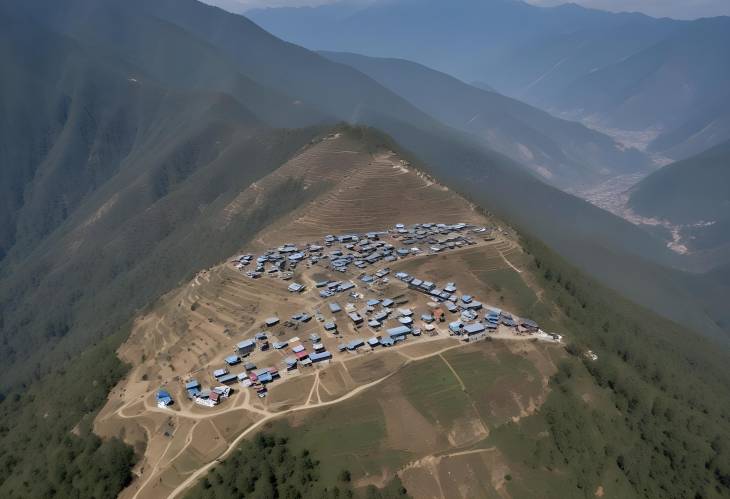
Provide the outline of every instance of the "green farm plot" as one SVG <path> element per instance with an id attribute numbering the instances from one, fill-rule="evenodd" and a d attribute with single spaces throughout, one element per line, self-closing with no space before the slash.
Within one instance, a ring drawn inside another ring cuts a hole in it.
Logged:
<path id="1" fill-rule="evenodd" d="M 492 296 L 496 297 L 495 304 L 509 309 L 520 315 L 532 315 L 532 312 L 539 302 L 533 290 L 528 287 L 518 273 L 509 268 L 499 268 L 492 270 L 477 270 L 473 271 L 473 275 L 492 291 Z"/>
<path id="2" fill-rule="evenodd" d="M 444 428 L 449 428 L 459 419 L 472 413 L 471 403 L 467 395 L 463 391 L 459 382 L 449 368 L 440 357 L 436 357 L 421 361 L 407 367 L 396 377 L 395 381 L 400 383 L 403 394 L 416 409 L 429 421 Z"/>
<path id="3" fill-rule="evenodd" d="M 530 361 L 508 351 L 505 345 L 494 343 L 482 343 L 470 348 L 452 350 L 445 353 L 444 357 L 455 371 L 464 384 L 468 396 L 481 416 L 491 427 L 495 427 L 523 414 L 541 395 L 543 391 L 541 375 Z"/>
<path id="4" fill-rule="evenodd" d="M 384 467 L 394 471 L 412 458 L 408 453 L 388 448 L 385 443 L 387 436 L 384 413 L 377 401 L 377 393 L 374 389 L 335 407 L 312 411 L 296 421 L 292 418 L 277 421 L 272 424 L 271 431 L 289 438 L 294 449 L 298 451 L 308 449 L 322 461 L 322 472 L 326 481 L 335 482 L 337 473 L 343 469 L 349 470 L 357 477 L 380 475 Z"/>

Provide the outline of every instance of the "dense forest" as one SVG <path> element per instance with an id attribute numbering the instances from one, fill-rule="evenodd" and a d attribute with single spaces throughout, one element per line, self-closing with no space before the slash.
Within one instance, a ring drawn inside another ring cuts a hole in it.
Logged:
<path id="1" fill-rule="evenodd" d="M 522 244 L 533 256 L 534 270 L 546 291 L 546 297 L 558 305 L 565 316 L 564 322 L 570 337 L 568 351 L 575 357 L 563 363 L 551 382 L 554 390 L 540 413 L 550 428 L 551 439 L 533 439 L 525 434 L 523 444 L 534 448 L 532 466 L 570 466 L 575 486 L 593 494 L 602 474 L 614 468 L 624 475 L 637 497 L 690 498 L 728 497 L 730 493 L 730 377 L 727 352 L 713 343 L 630 303 L 586 277 L 556 256 L 541 243 L 525 239 Z M 571 387 L 572 378 L 582 376 L 587 370 L 594 384 L 608 392 L 617 414 L 588 409 Z M 596 362 L 587 359 L 584 354 L 590 348 L 599 355 Z"/>
<path id="2" fill-rule="evenodd" d="M 131 469 L 135 461 L 134 451 L 117 439 L 103 441 L 92 432 L 91 426 L 94 414 L 103 405 L 110 390 L 126 371 L 114 352 L 120 336 L 116 335 L 85 351 L 75 360 L 26 390 L 12 391 L 0 404 L 0 496 L 6 498 L 93 498 L 115 497 L 132 478 Z"/>
<path id="3" fill-rule="evenodd" d="M 235 497 L 245 497 L 253 499 L 272 499 L 277 498 L 290 499 L 305 498 L 318 499 L 357 498 L 368 499 L 405 499 L 409 497 L 397 476 L 382 489 L 371 485 L 362 490 L 354 491 L 350 470 L 342 469 L 337 476 L 337 483 L 329 484 L 321 482 L 319 471 L 320 463 L 307 449 L 296 455 L 290 450 L 287 439 L 273 434 L 260 433 L 254 439 L 244 441 L 234 454 L 212 470 L 187 494 L 187 499 L 223 499 Z"/>

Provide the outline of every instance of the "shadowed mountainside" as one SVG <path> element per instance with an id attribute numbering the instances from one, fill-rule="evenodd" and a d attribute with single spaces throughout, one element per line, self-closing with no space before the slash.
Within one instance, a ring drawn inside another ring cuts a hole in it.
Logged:
<path id="1" fill-rule="evenodd" d="M 577 123 L 556 118 L 545 112 L 513 99 L 491 91 L 476 88 L 445 74 L 406 60 L 373 58 L 350 53 L 322 52 L 326 57 L 354 67 L 449 126 L 473 134 L 492 148 L 528 166 L 546 181 L 564 190 L 597 183 L 608 177 L 643 170 L 648 167 L 648 159 L 636 149 L 626 149 L 607 136 Z"/>

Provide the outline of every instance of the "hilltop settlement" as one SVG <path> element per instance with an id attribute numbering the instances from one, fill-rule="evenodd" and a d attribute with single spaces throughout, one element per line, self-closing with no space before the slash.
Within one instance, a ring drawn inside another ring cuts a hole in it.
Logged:
<path id="1" fill-rule="evenodd" d="M 323 240 L 304 243 L 287 243 L 259 254 L 243 254 L 232 259 L 228 264 L 252 280 L 269 280 L 268 286 L 285 288 L 290 297 L 275 314 L 261 318 L 254 329 L 231 345 L 231 350 L 219 364 L 210 364 L 208 373 L 198 372 L 181 381 L 188 398 L 202 407 L 214 407 L 233 395 L 233 386 L 252 390 L 263 399 L 278 379 L 297 375 L 303 370 L 324 367 L 344 356 L 393 348 L 414 341 L 429 341 L 450 336 L 469 342 L 493 339 L 532 339 L 560 343 L 562 335 L 544 332 L 535 321 L 485 303 L 454 281 L 440 283 L 423 279 L 404 271 L 391 272 L 391 265 L 407 259 L 426 258 L 493 241 L 496 228 L 465 224 L 422 223 L 409 226 L 398 224 L 389 229 L 359 234 L 325 235 Z M 163 409 L 174 403 L 170 390 L 163 388 L 157 392 L 157 405 Z M 286 311 L 302 303 L 292 314 Z"/>

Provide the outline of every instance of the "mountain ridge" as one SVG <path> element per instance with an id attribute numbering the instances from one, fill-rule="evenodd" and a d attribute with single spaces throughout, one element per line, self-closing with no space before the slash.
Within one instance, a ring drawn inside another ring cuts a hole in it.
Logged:
<path id="1" fill-rule="evenodd" d="M 331 59 L 353 66 L 446 124 L 475 135 L 490 147 L 532 168 L 541 178 L 564 190 L 571 190 L 582 182 L 599 182 L 606 176 L 639 171 L 648 168 L 648 159 L 638 150 L 625 148 L 607 136 L 577 123 L 559 119 L 529 105 L 494 92 L 476 88 L 447 75 L 410 61 L 399 59 L 374 58 L 350 53 L 319 52 Z"/>
<path id="2" fill-rule="evenodd" d="M 540 7 L 518 2 L 477 2 L 466 0 L 451 4 L 448 11 L 439 0 L 416 4 L 407 0 L 380 2 L 359 8 L 353 3 L 343 2 L 306 9 L 286 8 L 255 9 L 247 12 L 248 16 L 273 33 L 313 49 L 352 52 L 377 57 L 396 57 L 414 61 L 447 73 L 466 81 L 484 81 L 501 92 L 547 110 L 576 119 L 600 121 L 604 127 L 632 129 L 640 127 L 663 128 L 661 137 L 652 144 L 651 150 L 678 158 L 697 153 L 730 137 L 730 129 L 725 122 L 699 140 L 686 135 L 686 130 L 700 131 L 716 121 L 715 107 L 728 100 L 721 88 L 702 87 L 708 83 L 727 81 L 727 41 L 723 37 L 729 31 L 730 17 L 724 16 L 693 21 L 658 19 L 635 13 L 610 13 L 576 6 Z M 682 72 L 672 67 L 684 60 L 693 68 Z M 644 78 L 658 60 L 666 67 Z M 694 113 L 688 123 L 677 119 L 687 112 Z M 408 25 L 400 26 L 394 19 L 410 19 Z M 725 72 L 714 78 L 707 76 L 720 68 Z M 663 47 L 672 49 L 668 55 L 656 52 Z M 632 86 L 619 85 L 617 81 L 631 81 Z M 709 36 L 698 35 L 710 28 Z M 686 86 L 694 92 L 681 92 Z"/>

